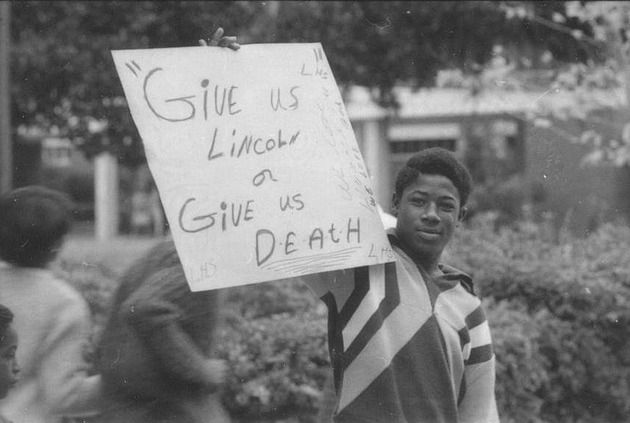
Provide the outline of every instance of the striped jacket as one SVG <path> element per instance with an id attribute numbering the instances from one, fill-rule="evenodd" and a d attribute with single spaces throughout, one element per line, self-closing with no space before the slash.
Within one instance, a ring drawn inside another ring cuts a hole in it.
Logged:
<path id="1" fill-rule="evenodd" d="M 479 300 L 473 293 L 471 277 L 453 268 L 441 265 L 442 276 L 430 279 L 397 245 L 397 238 L 390 232 L 390 239 L 397 258 L 397 262 L 306 276 L 306 282 L 326 304 L 329 312 L 328 327 L 330 352 L 338 400 L 334 421 L 338 423 L 361 422 L 398 423 L 470 422 L 489 423 L 498 422 L 494 390 L 495 366 L 489 327 Z"/>

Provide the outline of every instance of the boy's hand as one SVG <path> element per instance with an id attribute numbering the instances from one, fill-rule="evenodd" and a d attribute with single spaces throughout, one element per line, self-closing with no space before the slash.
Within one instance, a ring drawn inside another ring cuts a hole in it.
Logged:
<path id="1" fill-rule="evenodd" d="M 223 36 L 224 32 L 223 28 L 218 28 L 209 40 L 200 39 L 198 43 L 202 46 L 213 46 L 226 47 L 236 51 L 240 48 L 240 44 L 238 44 L 236 36 Z"/>

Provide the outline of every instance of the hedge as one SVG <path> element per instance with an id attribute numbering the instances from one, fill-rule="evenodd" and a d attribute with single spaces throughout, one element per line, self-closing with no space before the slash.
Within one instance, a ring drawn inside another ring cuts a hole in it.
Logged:
<path id="1" fill-rule="evenodd" d="M 493 219 L 479 216 L 460 232 L 445 256 L 450 263 L 472 274 L 479 294 L 483 299 L 491 326 L 497 360 L 497 399 L 502 422 L 622 422 L 630 415 L 630 254 L 630 228 L 624 225 L 607 225 L 583 240 L 566 236 L 559 243 L 550 241 L 546 227 L 529 222 L 498 230 Z M 326 308 L 300 283 L 273 282 L 258 285 L 231 289 L 224 305 L 225 320 L 219 332 L 219 355 L 228 361 L 231 369 L 224 395 L 225 404 L 238 421 L 293 421 L 314 422 L 329 371 L 326 337 Z M 98 329 L 115 283 L 107 269 L 93 265 L 78 272 L 82 264 L 66 260 L 63 264 L 67 277 L 80 289 L 92 305 Z"/>
<path id="2" fill-rule="evenodd" d="M 449 253 L 453 264 L 474 275 L 481 297 L 488 299 L 489 319 L 492 327 L 498 363 L 497 392 L 503 422 L 625 422 L 630 412 L 630 265 L 630 228 L 625 225 L 605 225 L 585 239 L 566 237 L 558 244 L 542 241 L 549 233 L 545 227 L 526 223 L 494 232 L 491 220 L 477 222 L 476 228 L 461 232 Z"/>

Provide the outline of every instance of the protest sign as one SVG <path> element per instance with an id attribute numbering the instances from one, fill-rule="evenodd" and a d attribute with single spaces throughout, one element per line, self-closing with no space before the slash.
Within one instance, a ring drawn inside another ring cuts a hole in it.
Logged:
<path id="1" fill-rule="evenodd" d="M 242 46 L 239 51 L 216 47 L 198 47 L 112 51 L 113 57 L 132 116 L 143 141 L 149 166 L 157 185 L 174 240 L 192 291 L 240 285 L 392 261 L 393 256 L 379 217 L 371 184 L 340 94 L 321 45 L 315 44 L 266 44 Z"/>

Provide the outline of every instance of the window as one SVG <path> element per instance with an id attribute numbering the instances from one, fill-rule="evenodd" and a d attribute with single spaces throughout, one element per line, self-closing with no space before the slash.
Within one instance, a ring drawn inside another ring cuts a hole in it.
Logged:
<path id="1" fill-rule="evenodd" d="M 436 147 L 441 147 L 452 151 L 456 150 L 457 139 L 422 139 L 424 140 L 394 141 L 390 145 L 392 154 L 412 154 L 427 148 Z"/>
<path id="2" fill-rule="evenodd" d="M 41 149 L 42 162 L 45 166 L 56 167 L 67 167 L 72 164 L 72 160 L 73 147 L 70 140 L 58 138 L 46 138 L 42 140 L 42 151 Z"/>

